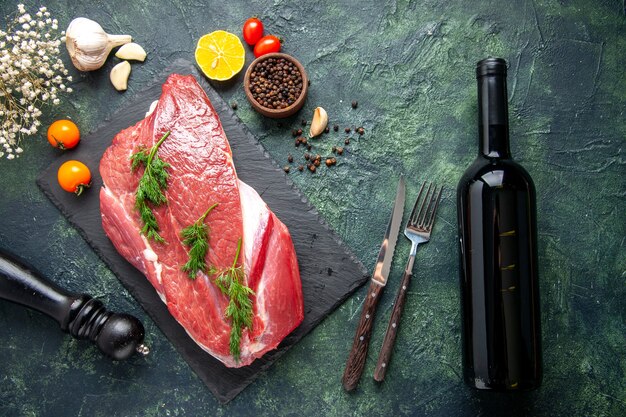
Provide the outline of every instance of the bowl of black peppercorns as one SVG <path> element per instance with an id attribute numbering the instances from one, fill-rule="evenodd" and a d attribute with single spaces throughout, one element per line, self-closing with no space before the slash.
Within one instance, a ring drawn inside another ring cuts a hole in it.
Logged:
<path id="1" fill-rule="evenodd" d="M 260 113 L 270 118 L 283 118 L 293 115 L 303 106 L 308 90 L 308 77 L 301 63 L 291 56 L 283 53 L 270 53 L 259 57 L 252 62 L 245 73 L 244 88 L 246 95 L 253 108 Z"/>

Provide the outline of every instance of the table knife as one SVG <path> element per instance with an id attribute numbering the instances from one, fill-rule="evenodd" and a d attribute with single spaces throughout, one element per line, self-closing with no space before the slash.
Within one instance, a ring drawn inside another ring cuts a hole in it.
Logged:
<path id="1" fill-rule="evenodd" d="M 391 215 L 374 270 L 364 304 L 360 319 L 346 365 L 342 381 L 343 386 L 346 391 L 353 391 L 357 386 L 363 371 L 373 327 L 374 318 L 379 299 L 386 284 L 399 232 L 403 214 L 405 199 L 405 184 L 404 177 L 400 176 L 396 196 Z"/>

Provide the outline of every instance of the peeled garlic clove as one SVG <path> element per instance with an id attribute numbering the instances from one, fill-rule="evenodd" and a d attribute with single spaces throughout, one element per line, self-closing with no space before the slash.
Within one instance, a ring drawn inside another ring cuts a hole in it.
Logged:
<path id="1" fill-rule="evenodd" d="M 145 51 L 139 44 L 135 43 L 127 43 L 120 48 L 116 53 L 115 56 L 121 59 L 128 60 L 134 60 L 143 62 L 147 55 Z"/>
<path id="2" fill-rule="evenodd" d="M 119 91 L 123 91 L 127 89 L 127 82 L 131 72 L 131 64 L 127 61 L 123 61 L 113 67 L 110 74 L 110 79 L 115 89 Z"/>
<path id="3" fill-rule="evenodd" d="M 91 71 L 100 68 L 106 60 L 112 48 L 128 43 L 132 41 L 132 37 L 128 35 L 108 35 L 96 21 L 81 17 L 73 20 L 68 27 L 66 31 L 66 46 L 70 57 L 75 67 L 82 71 Z"/>
<path id="4" fill-rule="evenodd" d="M 328 116 L 326 111 L 321 107 L 317 107 L 314 111 L 313 119 L 310 125 L 310 137 L 314 137 L 319 135 L 324 132 L 328 122 Z"/>

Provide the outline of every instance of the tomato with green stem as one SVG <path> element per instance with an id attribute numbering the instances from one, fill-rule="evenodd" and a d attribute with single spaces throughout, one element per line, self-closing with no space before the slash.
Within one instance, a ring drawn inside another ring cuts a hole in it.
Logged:
<path id="1" fill-rule="evenodd" d="M 80 140 L 80 132 L 76 124 L 70 120 L 58 120 L 51 124 L 47 132 L 47 138 L 50 144 L 54 147 L 63 150 L 75 148 Z"/>
<path id="2" fill-rule="evenodd" d="M 80 161 L 70 160 L 62 164 L 59 168 L 57 175 L 58 182 L 62 189 L 68 192 L 72 192 L 77 195 L 81 195 L 85 188 L 91 187 L 91 173 L 88 167 Z"/>

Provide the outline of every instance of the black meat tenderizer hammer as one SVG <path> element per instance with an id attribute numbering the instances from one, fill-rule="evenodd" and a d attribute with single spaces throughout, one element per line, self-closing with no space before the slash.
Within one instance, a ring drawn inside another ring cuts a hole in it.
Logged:
<path id="1" fill-rule="evenodd" d="M 142 323 L 134 316 L 109 312 L 100 301 L 86 294 L 71 293 L 51 282 L 13 256 L 0 250 L 0 299 L 5 299 L 28 307 L 43 313 L 55 319 L 59 324 L 62 330 L 69 333 L 77 339 L 88 339 L 94 342 L 104 354 L 116 360 L 123 360 L 129 358 L 135 352 L 145 355 L 149 352 L 149 348 L 142 344 L 145 332 Z"/>

